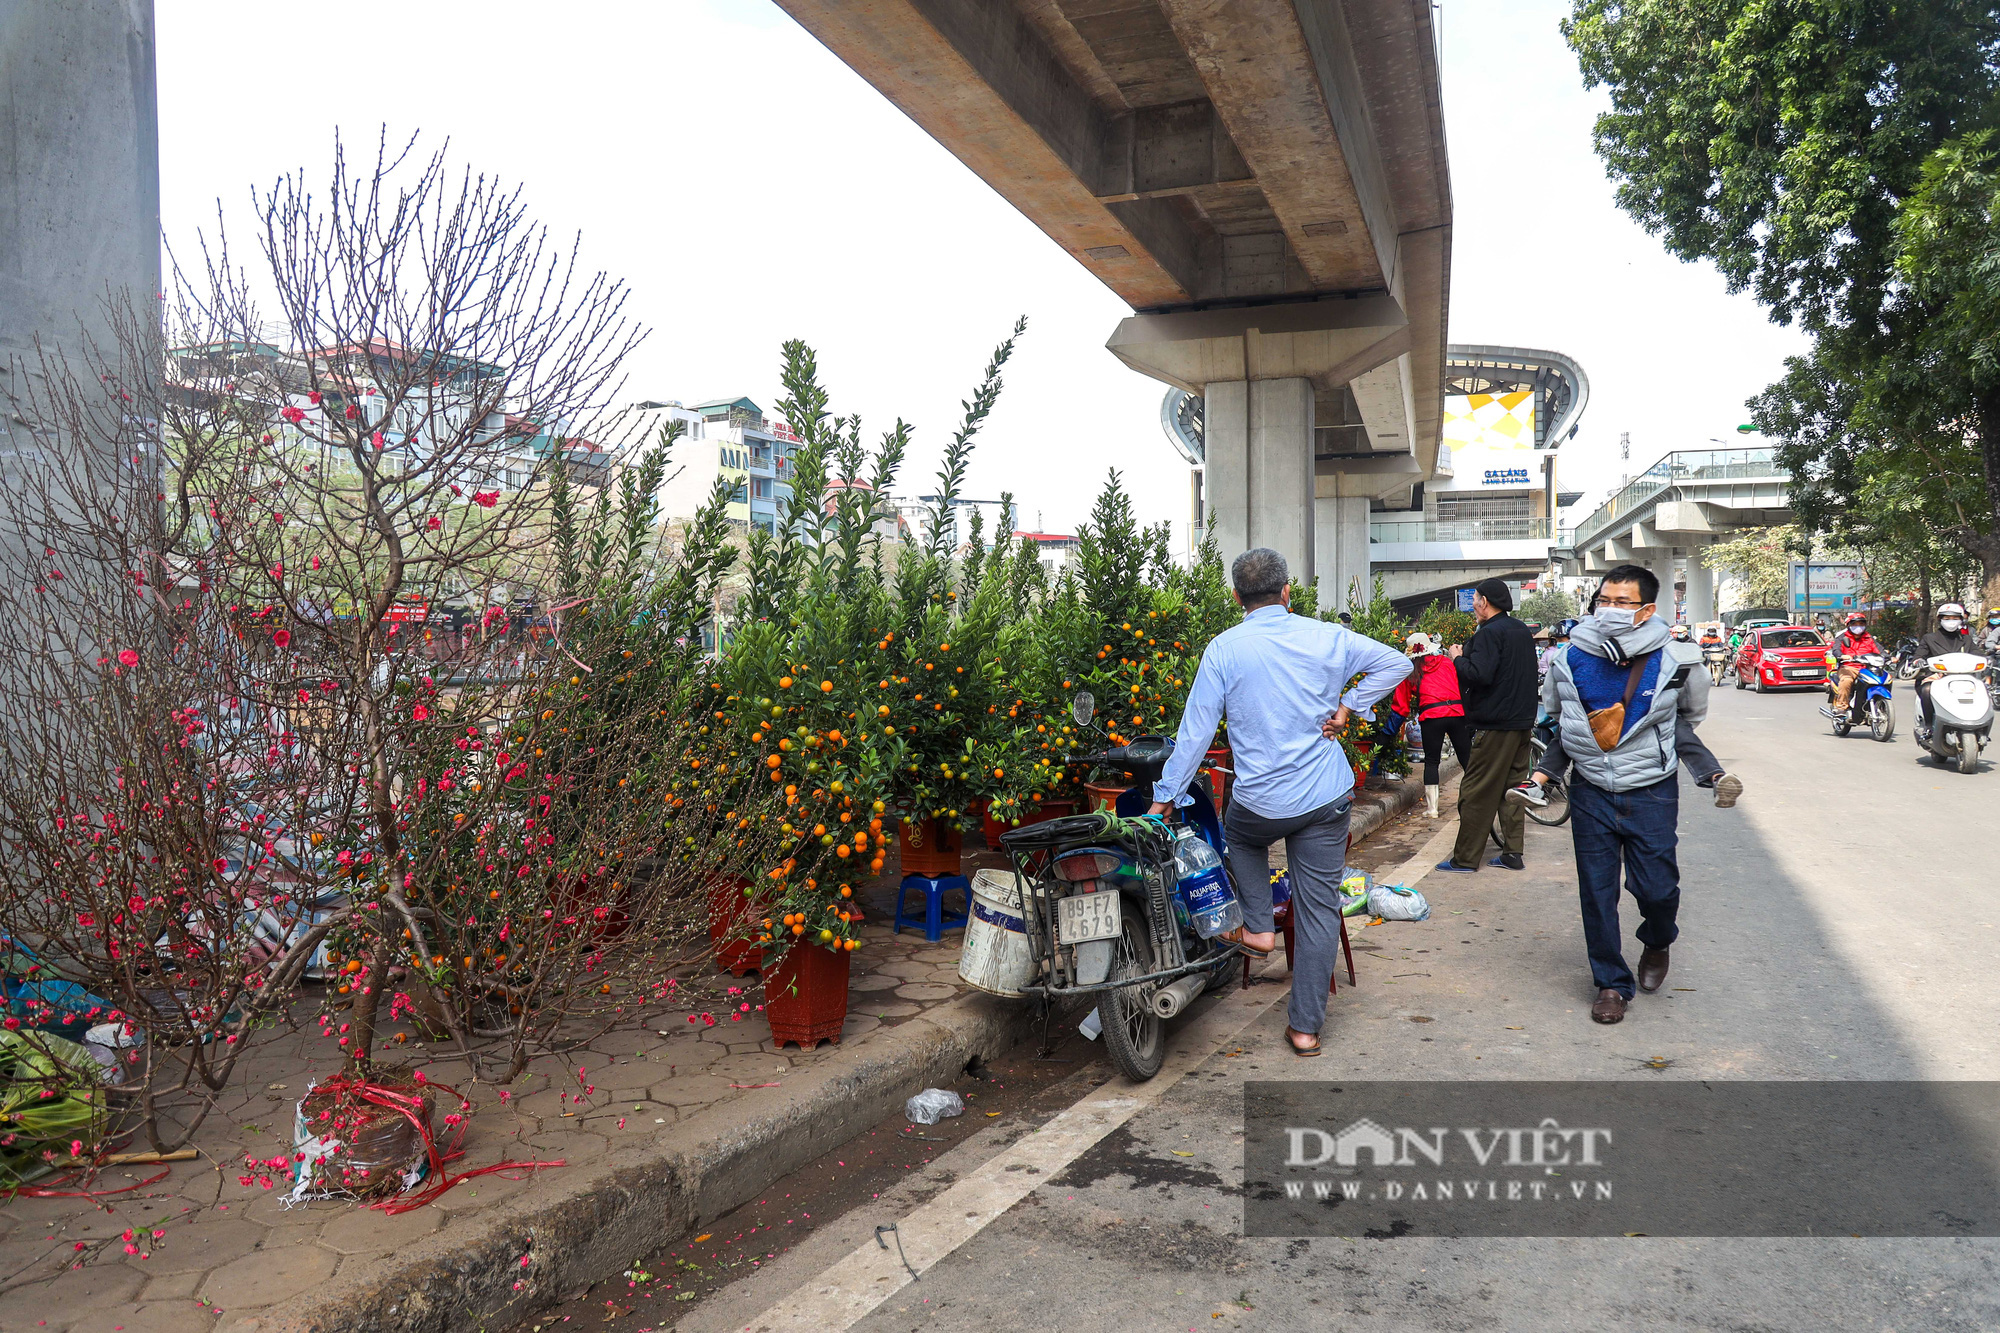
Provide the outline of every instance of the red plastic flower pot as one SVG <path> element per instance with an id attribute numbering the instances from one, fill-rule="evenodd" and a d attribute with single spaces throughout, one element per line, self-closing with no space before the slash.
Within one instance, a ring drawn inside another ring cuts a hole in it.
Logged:
<path id="1" fill-rule="evenodd" d="M 822 1039 L 839 1043 L 849 1005 L 850 954 L 802 942 L 795 944 L 765 978 L 764 1013 L 777 1046 L 796 1041 L 802 1050 L 812 1050 Z"/>
<path id="2" fill-rule="evenodd" d="M 738 877 L 711 879 L 708 889 L 709 937 L 715 946 L 718 965 L 738 977 L 751 970 L 761 970 L 763 966 L 763 949 L 750 941 L 759 920 L 759 906 L 742 891 L 749 886 L 749 881 Z"/>
<path id="3" fill-rule="evenodd" d="M 959 828 L 934 818 L 923 821 L 920 825 L 902 824 L 898 826 L 898 840 L 902 873 L 906 875 L 914 874 L 934 878 L 961 873 L 962 837 Z M 913 841 L 913 829 L 921 829 L 921 841 Z"/>

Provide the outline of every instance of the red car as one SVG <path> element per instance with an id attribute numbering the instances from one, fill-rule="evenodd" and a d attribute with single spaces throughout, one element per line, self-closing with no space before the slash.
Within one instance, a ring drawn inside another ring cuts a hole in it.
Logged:
<path id="1" fill-rule="evenodd" d="M 1806 626 L 1789 625 L 1767 627 L 1754 631 L 1743 643 L 1735 663 L 1737 689 L 1752 688 L 1760 693 L 1775 689 L 1801 687 L 1824 689 L 1827 680 L 1826 643 L 1817 630 Z"/>

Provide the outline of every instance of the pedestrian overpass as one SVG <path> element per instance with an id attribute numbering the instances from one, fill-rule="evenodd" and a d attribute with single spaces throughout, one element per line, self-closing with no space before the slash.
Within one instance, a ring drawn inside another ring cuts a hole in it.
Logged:
<path id="1" fill-rule="evenodd" d="M 1680 450 L 1667 455 L 1624 486 L 1573 529 L 1563 530 L 1555 552 L 1567 575 L 1600 574 L 1617 565 L 1631 562 L 1650 569 L 1661 580 L 1663 614 L 1684 567 L 1685 602 L 1680 618 L 1697 621 L 1716 619 L 1715 578 L 1699 557 L 1701 548 L 1751 529 L 1790 522 L 1789 474 L 1771 447 Z"/>

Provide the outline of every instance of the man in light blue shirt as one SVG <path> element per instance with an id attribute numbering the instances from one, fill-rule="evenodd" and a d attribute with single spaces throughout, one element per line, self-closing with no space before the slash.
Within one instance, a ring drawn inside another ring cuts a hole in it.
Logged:
<path id="1" fill-rule="evenodd" d="M 1269 876 L 1269 846 L 1281 838 L 1287 843 L 1296 941 L 1287 1038 L 1299 1055 L 1316 1055 L 1340 935 L 1339 879 L 1344 866 L 1354 776 L 1340 743 L 1324 738 L 1321 727 L 1331 713 L 1335 729 L 1344 729 L 1353 713 L 1364 715 L 1410 673 L 1412 663 L 1402 653 L 1334 624 L 1291 614 L 1287 564 L 1279 552 L 1257 547 L 1238 557 L 1230 567 L 1235 598 L 1246 614 L 1244 621 L 1214 638 L 1205 651 L 1184 712 L 1173 756 L 1155 787 L 1153 813 L 1165 813 L 1181 797 L 1225 716 L 1235 775 L 1224 825 L 1230 874 L 1244 910 L 1245 926 L 1229 936 L 1254 952 L 1269 953 L 1275 946 Z"/>

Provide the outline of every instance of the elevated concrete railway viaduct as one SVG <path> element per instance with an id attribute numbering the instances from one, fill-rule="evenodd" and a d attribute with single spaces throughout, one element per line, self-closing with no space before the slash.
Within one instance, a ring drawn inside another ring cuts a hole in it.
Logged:
<path id="1" fill-rule="evenodd" d="M 1225 554 L 1264 544 L 1284 552 L 1301 578 L 1335 569 L 1342 544 L 1366 548 L 1369 501 L 1429 478 L 1437 462 L 1448 301 L 1451 201 L 1430 0 L 781 0 L 777 3 L 1134 308 L 1106 344 L 1129 367 L 1204 398 L 1205 505 Z"/>

